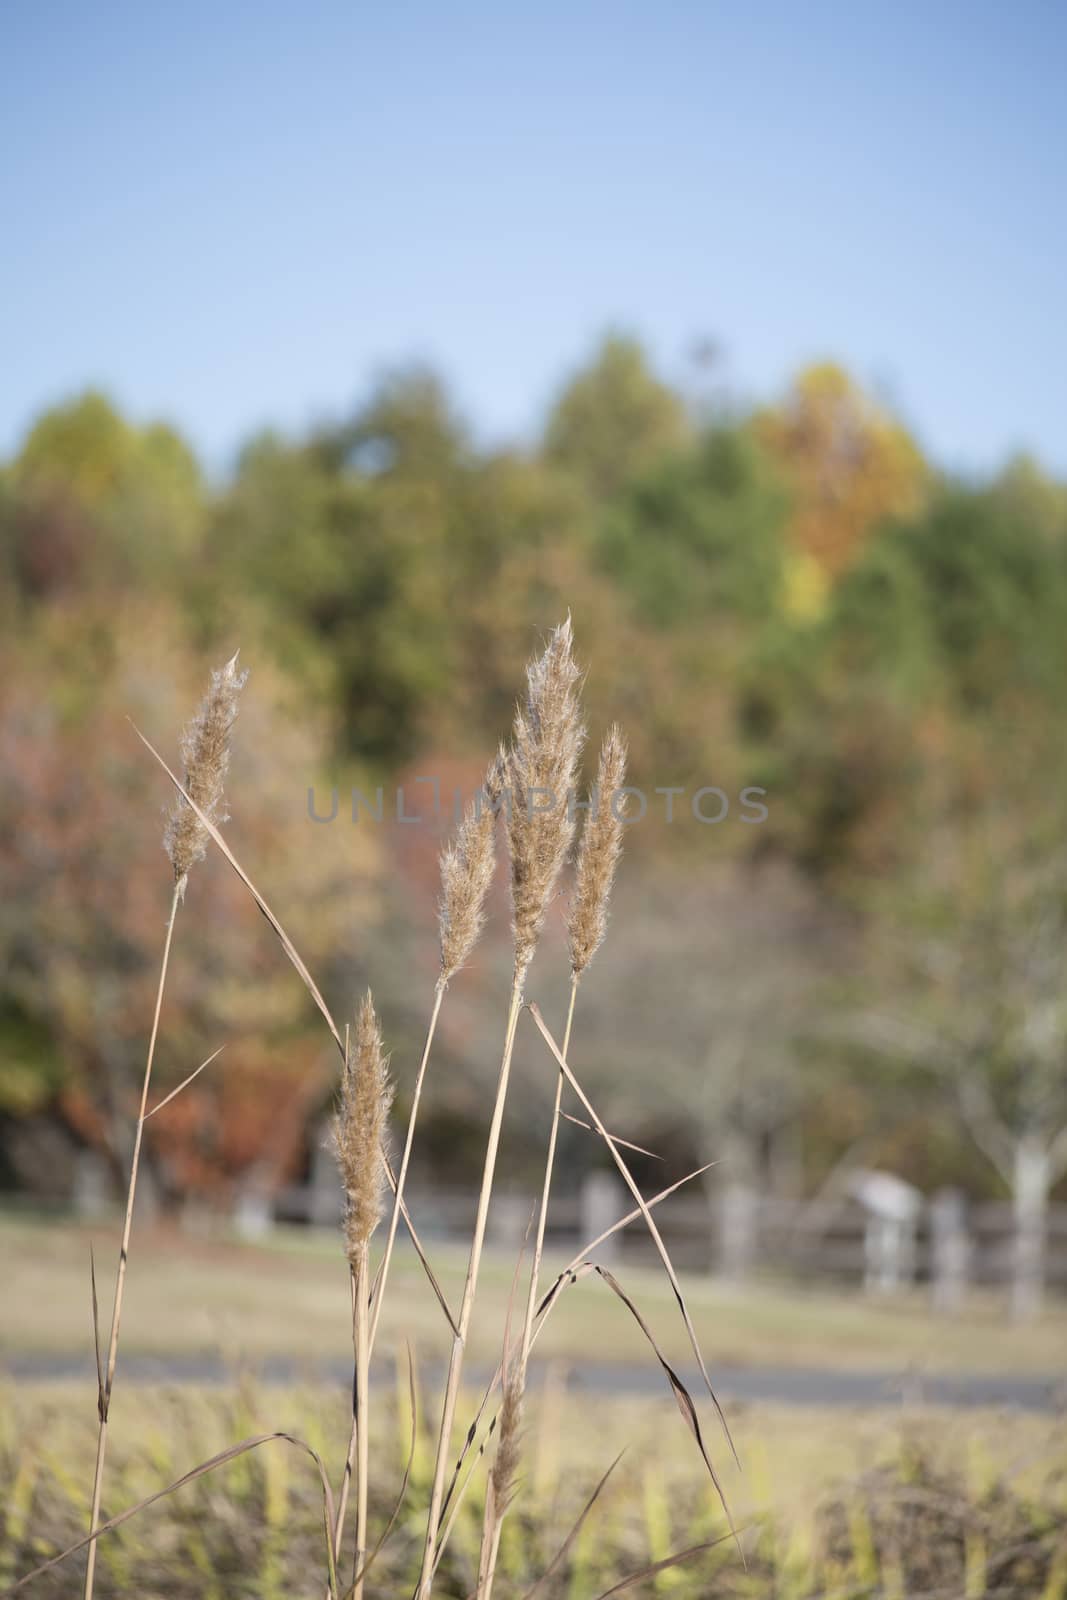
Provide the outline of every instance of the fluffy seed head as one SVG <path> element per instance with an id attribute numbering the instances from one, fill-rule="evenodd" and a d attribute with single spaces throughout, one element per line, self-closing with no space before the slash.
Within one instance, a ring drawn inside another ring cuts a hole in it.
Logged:
<path id="1" fill-rule="evenodd" d="M 238 696 L 247 678 L 247 672 L 238 672 L 236 652 L 229 662 L 212 673 L 211 685 L 197 712 L 184 731 L 181 742 L 181 752 L 185 768 L 185 789 L 215 827 L 226 821 L 224 785 L 229 762 L 231 729 L 237 713 Z M 183 898 L 189 869 L 204 857 L 210 835 L 198 816 L 182 795 L 178 796 L 164 833 L 164 847 L 172 863 L 178 892 Z"/>
<path id="2" fill-rule="evenodd" d="M 571 798 L 585 732 L 580 720 L 577 687 L 581 673 L 573 658 L 570 616 L 554 631 L 543 654 L 527 666 L 527 697 L 516 710 L 513 743 L 508 755 L 507 779 L 510 792 L 508 831 L 511 865 L 516 971 L 522 980 L 533 956 L 550 898 L 575 833 Z"/>
<path id="3" fill-rule="evenodd" d="M 608 731 L 600 753 L 595 792 L 590 798 L 593 809 L 586 813 L 575 869 L 575 888 L 568 919 L 568 930 L 572 973 L 576 980 L 581 977 L 605 937 L 610 896 L 620 855 L 627 796 L 614 797 L 624 784 L 627 752 L 625 741 L 618 727 L 614 725 Z"/>
<path id="4" fill-rule="evenodd" d="M 383 1053 L 381 1031 L 369 990 L 360 1006 L 354 1034 L 342 1072 L 339 1107 L 332 1125 L 332 1146 L 339 1167 L 345 1198 L 344 1223 L 345 1252 L 354 1268 L 382 1215 L 386 1177 L 384 1140 L 394 1091 L 387 1075 L 387 1061 Z"/>
<path id="5" fill-rule="evenodd" d="M 516 1362 L 516 1368 L 505 1379 L 500 1416 L 499 1440 L 490 1478 L 494 1506 L 497 1517 L 502 1516 L 513 1499 L 517 1488 L 516 1480 L 521 1457 L 521 1428 L 523 1409 L 523 1382 Z"/>
<path id="6" fill-rule="evenodd" d="M 485 901 L 493 879 L 496 857 L 496 817 L 502 793 L 506 756 L 502 748 L 489 766 L 481 791 L 468 806 L 456 835 L 441 854 L 441 891 L 439 914 L 442 983 L 446 983 L 466 962 L 479 936 L 485 921 Z"/>

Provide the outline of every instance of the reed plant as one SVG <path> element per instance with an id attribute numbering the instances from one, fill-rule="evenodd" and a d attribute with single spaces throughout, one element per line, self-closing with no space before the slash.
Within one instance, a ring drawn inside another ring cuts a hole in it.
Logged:
<path id="1" fill-rule="evenodd" d="M 205 854 L 211 828 L 226 820 L 224 787 L 229 764 L 231 731 L 237 714 L 238 697 L 248 675 L 238 671 L 236 654 L 214 674 L 201 706 L 183 734 L 181 744 L 187 792 L 177 794 L 165 831 L 164 846 L 173 870 L 173 885 L 133 1143 L 106 1361 L 101 1363 L 96 1308 L 95 1269 L 93 1275 L 93 1305 L 98 1381 L 98 1442 L 91 1499 L 90 1536 L 99 1526 L 111 1404 L 117 1363 L 120 1329 L 138 1177 L 153 1066 L 177 912 L 185 897 L 190 870 Z M 95 1579 L 96 1539 L 89 1543 L 84 1588 L 84 1600 L 91 1600 Z"/>
<path id="2" fill-rule="evenodd" d="M 602 1240 L 640 1219 L 660 1254 L 709 1393 L 715 1399 L 681 1287 L 651 1212 L 680 1185 L 645 1199 L 625 1159 L 626 1142 L 610 1134 L 574 1072 L 569 1057 L 577 993 L 606 932 L 625 819 L 626 744 L 618 727 L 611 727 L 600 751 L 592 793 L 577 802 L 579 766 L 586 737 L 571 622 L 568 616 L 529 665 L 509 740 L 491 759 L 482 785 L 440 858 L 440 960 L 398 1166 L 394 1170 L 387 1138 L 393 1090 L 381 1023 L 368 993 L 343 1034 L 288 933 L 223 837 L 224 784 L 241 675 L 235 658 L 213 676 L 209 693 L 183 740 L 184 776 L 179 777 L 140 734 L 174 786 L 176 800 L 165 839 L 173 870 L 173 891 L 135 1135 L 107 1362 L 99 1360 L 99 1438 L 88 1536 L 37 1570 L 54 1568 L 76 1550 L 88 1547 L 85 1600 L 91 1600 L 98 1538 L 159 1499 L 269 1444 L 282 1442 L 301 1450 L 314 1464 L 321 1488 L 327 1596 L 361 1600 L 373 1585 L 373 1569 L 406 1501 L 419 1434 L 414 1366 L 410 1377 L 412 1436 L 399 1496 L 373 1544 L 368 1518 L 380 1498 L 371 1479 L 371 1361 L 399 1229 L 404 1224 L 450 1330 L 449 1362 L 431 1433 L 432 1461 L 421 1528 L 415 1600 L 430 1600 L 465 1500 L 486 1466 L 475 1592 L 478 1600 L 491 1598 L 508 1510 L 523 1492 L 523 1425 L 529 1357 L 539 1335 L 567 1288 L 584 1278 L 604 1285 L 644 1334 L 726 1511 L 694 1401 L 618 1279 L 591 1256 Z M 342 1243 L 351 1288 L 353 1380 L 349 1443 L 336 1502 L 321 1454 L 298 1435 L 280 1429 L 243 1438 L 113 1519 L 101 1520 L 101 1491 L 136 1184 L 173 930 L 191 869 L 212 843 L 222 853 L 269 923 L 328 1027 L 340 1066 L 332 1139 L 343 1199 Z M 511 902 L 511 970 L 498 1072 L 482 1157 L 477 1204 L 459 1307 L 452 1309 L 437 1279 L 404 1200 L 423 1092 L 445 994 L 464 969 L 484 928 L 500 833 L 505 842 Z M 503 1358 L 455 1449 L 454 1436 L 506 1111 L 517 1028 L 527 1009 L 545 1046 L 554 1090 L 545 1163 L 520 1327 L 514 1340 L 509 1329 Z M 635 1207 L 585 1246 L 543 1292 L 541 1274 L 563 1096 L 572 1092 L 633 1196 Z M 572 856 L 573 882 L 566 914 L 571 991 L 560 1045 L 527 992 L 533 958 Z M 583 1529 L 614 1467 L 609 1467 L 545 1575 L 556 1569 Z M 356 1506 L 350 1581 L 341 1580 L 349 1502 Z M 721 1542 L 718 1533 L 679 1554 L 686 1561 Z M 373 1264 L 374 1236 L 388 1215 L 376 1271 Z"/>
<path id="3" fill-rule="evenodd" d="M 356 1540 L 353 1567 L 354 1600 L 361 1600 L 363 1589 L 362 1571 L 366 1556 L 369 1455 L 369 1382 L 370 1240 L 382 1217 L 386 1164 L 385 1137 L 393 1090 L 389 1082 L 379 1023 L 369 990 L 360 1004 L 353 1049 L 346 1040 L 339 1108 L 332 1127 L 332 1140 L 344 1191 L 344 1245 L 350 1271 L 353 1311 L 354 1380 L 352 1429 L 334 1534 L 334 1557 L 338 1561 L 354 1455 L 356 1459 Z"/>
<path id="4" fill-rule="evenodd" d="M 553 632 L 545 651 L 527 667 L 527 696 L 516 710 L 512 742 L 503 759 L 507 796 L 506 828 L 509 848 L 514 961 L 502 1057 L 488 1136 L 466 1279 L 447 1372 L 426 1528 L 419 1600 L 426 1600 L 431 1591 L 452 1432 L 471 1318 L 473 1312 L 510 1076 L 516 1029 L 527 977 L 552 896 L 572 842 L 575 827 L 572 799 L 585 732 L 580 719 L 577 689 L 580 672 L 574 660 L 570 617 Z"/>

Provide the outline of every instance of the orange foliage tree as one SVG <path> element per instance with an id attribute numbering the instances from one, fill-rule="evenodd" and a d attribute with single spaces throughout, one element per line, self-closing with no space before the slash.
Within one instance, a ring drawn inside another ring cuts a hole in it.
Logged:
<path id="1" fill-rule="evenodd" d="M 154 999 L 159 940 L 171 891 L 171 871 L 161 844 L 170 786 L 128 724 L 131 716 L 173 764 L 181 728 L 195 708 L 207 677 L 206 663 L 178 644 L 173 616 L 111 604 L 108 620 L 58 606 L 38 624 L 35 648 L 0 666 L 0 751 L 6 779 L 0 806 L 0 868 L 6 888 L 0 923 L 0 961 L 6 973 L 0 1113 L 58 1115 L 80 1140 L 102 1149 L 120 1170 Z M 222 1044 L 226 1051 L 149 1126 L 149 1156 L 164 1193 L 222 1197 L 233 1178 L 252 1167 L 278 1179 L 302 1146 L 308 1114 L 328 1096 L 333 1066 L 299 985 L 279 962 L 273 938 L 233 873 L 213 850 L 189 890 L 177 933 L 162 1027 L 157 1099 Z M 266 663 L 255 660 L 237 723 L 229 792 L 228 842 L 270 899 L 281 907 L 298 943 L 343 1012 L 358 989 L 376 905 L 377 845 L 372 831 L 346 826 L 343 809 L 333 827 L 316 826 L 307 815 L 307 789 L 319 779 L 325 736 L 307 703 L 296 716 Z"/>
<path id="2" fill-rule="evenodd" d="M 901 424 L 880 407 L 839 367 L 828 363 L 808 367 L 798 375 L 781 404 L 756 414 L 755 431 L 778 463 L 794 495 L 790 531 L 796 551 L 815 562 L 827 577 L 834 577 L 855 559 L 870 532 L 884 520 L 915 515 L 921 508 L 929 474 L 916 442 Z"/>

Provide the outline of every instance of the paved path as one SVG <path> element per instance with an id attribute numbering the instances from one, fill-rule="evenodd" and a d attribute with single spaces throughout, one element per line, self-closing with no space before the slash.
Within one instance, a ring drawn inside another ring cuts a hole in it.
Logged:
<path id="1" fill-rule="evenodd" d="M 920 1404 L 957 1407 L 1007 1407 L 1039 1412 L 1067 1409 L 1067 1371 L 1060 1374 L 926 1374 L 756 1366 L 721 1366 L 710 1369 L 717 1394 L 724 1400 L 824 1407 L 872 1407 Z M 120 1357 L 120 1378 L 126 1381 L 217 1385 L 231 1381 L 235 1374 L 234 1365 L 207 1355 L 144 1356 L 131 1353 Z M 568 1385 L 574 1392 L 621 1396 L 653 1396 L 664 1391 L 665 1381 L 654 1364 L 635 1365 L 578 1361 L 567 1364 Z M 96 1380 L 92 1364 L 76 1356 L 31 1351 L 0 1354 L 0 1371 L 16 1381 Z M 249 1364 L 254 1375 L 265 1384 L 289 1384 L 310 1381 L 350 1385 L 350 1363 L 268 1356 Z M 695 1397 L 703 1390 L 699 1373 L 684 1371 L 680 1374 Z M 486 1369 L 473 1367 L 470 1379 L 486 1382 L 490 1375 Z M 545 1369 L 531 1366 L 531 1383 L 537 1384 Z M 424 1376 L 432 1383 L 439 1374 L 428 1364 Z"/>

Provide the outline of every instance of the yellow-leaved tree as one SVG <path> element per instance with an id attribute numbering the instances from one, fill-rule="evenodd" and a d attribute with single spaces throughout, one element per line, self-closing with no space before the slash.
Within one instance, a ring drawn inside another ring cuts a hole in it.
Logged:
<path id="1" fill-rule="evenodd" d="M 871 530 L 887 519 L 915 515 L 923 505 L 929 473 L 919 448 L 904 426 L 873 400 L 840 367 L 829 363 L 810 366 L 799 373 L 781 403 L 756 415 L 756 433 L 777 462 L 794 496 L 789 530 L 796 550 L 817 562 L 828 576 L 836 576 L 856 558 Z"/>

